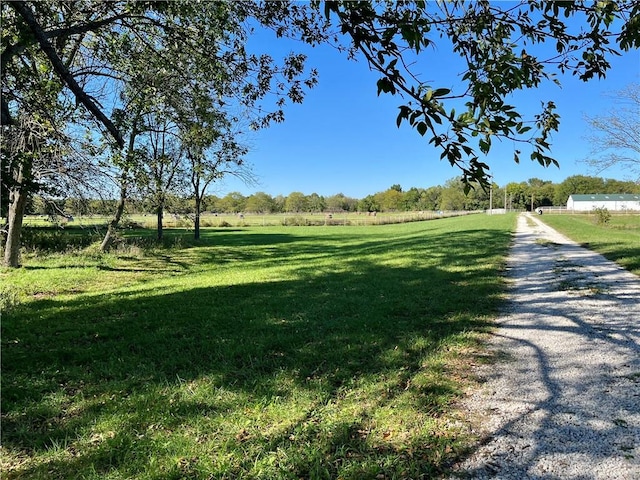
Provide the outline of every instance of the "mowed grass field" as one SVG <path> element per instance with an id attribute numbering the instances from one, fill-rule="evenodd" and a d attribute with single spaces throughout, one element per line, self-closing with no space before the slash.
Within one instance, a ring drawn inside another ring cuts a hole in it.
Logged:
<path id="1" fill-rule="evenodd" d="M 2 477 L 8 479 L 386 479 L 438 477 L 471 442 L 452 405 L 470 382 L 469 365 L 483 360 L 481 337 L 491 326 L 504 294 L 503 268 L 516 215 L 470 216 L 396 225 L 333 227 L 269 227 L 206 229 L 197 244 L 186 231 L 170 230 L 166 247 L 123 247 L 113 254 L 98 254 L 94 245 L 60 254 L 27 255 L 23 269 L 2 271 Z"/>
<path id="2" fill-rule="evenodd" d="M 596 251 L 619 264 L 636 275 L 640 275 L 640 215 L 612 215 L 608 223 L 603 225 L 596 224 L 596 217 L 592 215 L 558 215 L 548 214 L 538 218 L 576 242 L 588 248 Z"/>

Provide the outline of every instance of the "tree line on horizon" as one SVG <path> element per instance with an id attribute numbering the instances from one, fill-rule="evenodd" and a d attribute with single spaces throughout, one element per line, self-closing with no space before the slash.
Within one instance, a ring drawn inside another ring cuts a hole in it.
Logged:
<path id="1" fill-rule="evenodd" d="M 504 186 L 493 185 L 488 191 L 477 185 L 465 195 L 464 184 L 459 177 L 455 177 L 440 185 L 425 188 L 413 187 L 405 190 L 397 183 L 387 189 L 358 199 L 339 193 L 329 196 L 320 195 L 316 193 L 305 194 L 296 190 L 285 196 L 281 194 L 273 196 L 265 192 L 257 192 L 246 196 L 238 192 L 230 192 L 223 196 L 207 195 L 203 198 L 204 211 L 217 214 L 234 214 L 247 213 L 262 214 L 297 213 L 386 212 L 456 210 L 485 210 L 491 208 L 504 208 L 516 210 L 528 210 L 548 206 L 565 206 L 570 194 L 607 194 L 640 193 L 640 183 L 582 175 L 573 175 L 559 183 L 535 178 L 520 182 L 511 182 Z M 54 216 L 61 215 L 111 215 L 117 199 L 90 199 L 84 198 L 48 199 L 36 195 L 27 208 L 29 214 Z M 167 199 L 167 214 L 188 215 L 193 212 L 193 198 L 171 194 Z M 150 198 L 139 197 L 131 200 L 127 209 L 128 214 L 155 214 L 154 202 Z"/>

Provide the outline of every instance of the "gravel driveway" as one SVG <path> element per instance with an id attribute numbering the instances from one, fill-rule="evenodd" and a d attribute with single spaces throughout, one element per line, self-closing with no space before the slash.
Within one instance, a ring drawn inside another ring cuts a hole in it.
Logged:
<path id="1" fill-rule="evenodd" d="M 477 373 L 483 383 L 479 391 L 472 392 L 463 400 L 462 413 L 484 439 L 472 455 L 455 468 L 464 478 L 541 479 L 640 479 L 640 278 L 595 253 L 581 247 L 542 223 L 534 216 L 523 214 L 518 219 L 518 226 L 508 264 L 508 275 L 512 282 L 509 303 L 491 339 L 490 348 L 499 360 L 491 364 L 479 367 Z"/>

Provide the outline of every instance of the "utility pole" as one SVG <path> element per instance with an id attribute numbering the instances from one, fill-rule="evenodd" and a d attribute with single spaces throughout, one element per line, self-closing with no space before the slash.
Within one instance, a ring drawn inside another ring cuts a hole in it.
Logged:
<path id="1" fill-rule="evenodd" d="M 492 215 L 492 204 L 493 198 L 492 191 L 492 185 L 491 183 L 490 190 L 490 203 L 489 214 Z"/>

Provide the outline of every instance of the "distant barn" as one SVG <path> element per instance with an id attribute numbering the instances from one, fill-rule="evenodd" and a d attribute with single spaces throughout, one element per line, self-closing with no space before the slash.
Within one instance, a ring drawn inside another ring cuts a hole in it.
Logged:
<path id="1" fill-rule="evenodd" d="M 640 211 L 640 194 L 575 194 L 570 196 L 567 202 L 567 210 L 580 211 L 591 211 L 597 208 L 605 208 L 610 211 Z"/>

